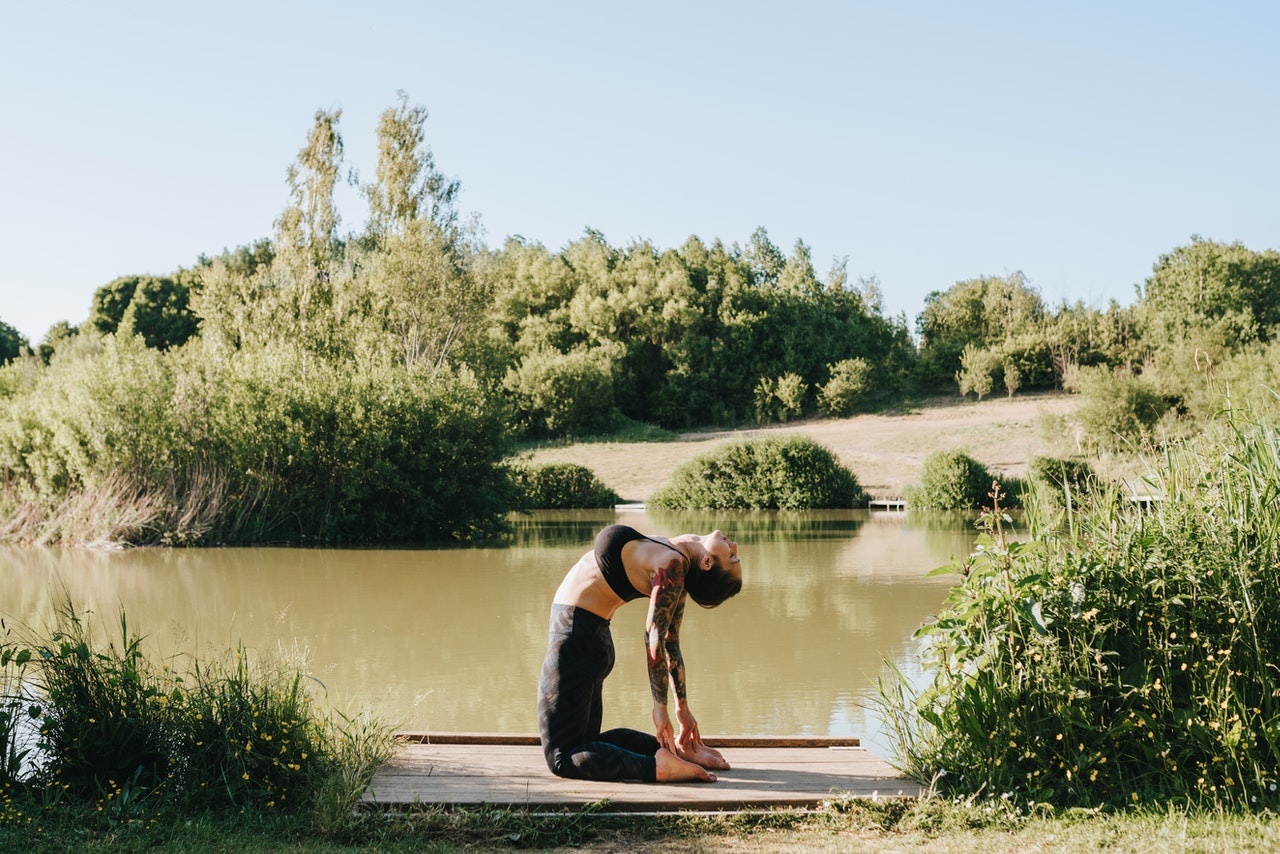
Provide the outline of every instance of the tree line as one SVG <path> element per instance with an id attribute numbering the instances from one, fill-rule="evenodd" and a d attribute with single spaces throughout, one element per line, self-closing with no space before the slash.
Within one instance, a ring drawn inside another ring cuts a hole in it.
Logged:
<path id="1" fill-rule="evenodd" d="M 185 523 L 165 522 L 166 536 L 325 538 L 465 537 L 484 530 L 510 501 L 496 471 L 513 440 L 603 434 L 636 422 L 666 428 L 780 422 L 815 414 L 843 416 L 908 396 L 950 391 L 977 396 L 1065 386 L 1086 396 L 1085 433 L 1099 447 L 1138 440 L 1165 424 L 1208 415 L 1215 405 L 1209 384 L 1232 384 L 1247 396 L 1275 382 L 1274 340 L 1280 319 L 1280 254 L 1197 238 L 1159 258 L 1132 306 L 1047 305 L 1023 273 L 970 279 L 929 294 L 912 330 L 905 316 L 886 317 L 878 280 L 850 278 L 844 259 L 819 276 L 803 240 L 784 253 L 760 227 L 741 244 L 692 237 L 674 249 L 639 240 L 617 247 L 593 230 L 557 250 L 514 236 L 492 249 L 457 208 L 460 182 L 442 173 L 426 141 L 427 111 L 402 94 L 377 123 L 378 157 L 373 180 L 362 187 L 368 213 L 359 228 L 344 230 L 333 195 L 344 169 L 340 110 L 319 112 L 287 176 L 288 200 L 270 235 L 162 276 L 126 275 L 98 288 L 84 322 L 60 322 L 34 347 L 0 322 L 0 471 L 12 506 L 41 507 L 46 526 L 59 502 L 83 489 L 112 489 L 115 496 L 162 495 L 171 507 L 183 496 L 218 494 L 218 508 L 188 506 Z M 428 492 L 407 485 L 412 478 L 450 486 Z M 488 498 L 478 504 L 460 493 L 479 488 Z"/>

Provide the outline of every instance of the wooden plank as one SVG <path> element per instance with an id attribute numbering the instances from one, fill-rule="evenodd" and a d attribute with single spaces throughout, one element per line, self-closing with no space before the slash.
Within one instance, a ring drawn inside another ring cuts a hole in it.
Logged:
<path id="1" fill-rule="evenodd" d="M 500 745 L 539 745 L 539 735 L 527 734 L 441 732 L 405 731 L 395 734 L 398 741 L 409 743 Z M 713 747 L 858 747 L 861 743 L 859 737 L 831 737 L 809 736 L 774 737 L 723 736 L 704 738 L 705 743 Z"/>
<path id="2" fill-rule="evenodd" d="M 918 797 L 921 787 L 899 776 L 892 767 L 861 749 L 846 747 L 728 747 L 722 752 L 733 767 L 718 774 L 719 782 L 654 784 L 582 781 L 557 778 L 548 771 L 539 746 L 504 744 L 403 744 L 396 756 L 375 774 L 363 797 L 366 803 L 383 806 L 402 806 L 416 804 L 570 807 L 607 801 L 612 809 L 632 811 L 683 809 L 719 810 L 755 807 L 815 806 L 824 800 L 843 795 L 891 797 Z"/>

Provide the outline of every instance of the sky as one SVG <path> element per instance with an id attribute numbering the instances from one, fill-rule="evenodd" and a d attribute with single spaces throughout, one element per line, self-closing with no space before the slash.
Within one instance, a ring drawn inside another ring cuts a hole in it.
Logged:
<path id="1" fill-rule="evenodd" d="M 844 257 L 851 278 L 877 276 L 889 315 L 915 320 L 927 294 L 977 276 L 1023 273 L 1049 303 L 1132 304 L 1158 257 L 1198 235 L 1259 250 L 1280 247 L 1280 5 L 1264 2 L 696 2 L 287 2 L 0 2 L 0 318 L 36 344 L 54 322 L 86 320 L 94 290 L 120 275 L 165 274 L 212 254 L 269 236 L 289 198 L 286 177 L 319 109 L 340 109 L 346 166 L 370 183 L 376 166 L 375 124 L 401 91 L 429 112 L 425 133 L 439 170 L 461 182 L 460 209 L 478 216 L 491 247 L 516 234 L 556 251 L 592 227 L 616 247 L 640 240 L 675 249 L 691 235 L 744 245 L 759 226 L 788 254 L 802 240 L 821 278 Z M 354 186 L 339 193 L 342 231 L 362 229 L 368 212 Z"/>

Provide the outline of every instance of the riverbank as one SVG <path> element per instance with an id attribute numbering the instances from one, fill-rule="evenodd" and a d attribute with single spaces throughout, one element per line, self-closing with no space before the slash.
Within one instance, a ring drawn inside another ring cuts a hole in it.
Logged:
<path id="1" fill-rule="evenodd" d="M 666 482 L 674 470 L 684 462 L 727 441 L 762 435 L 798 432 L 827 446 L 855 475 L 872 498 L 899 498 L 918 477 L 924 458 L 934 450 L 963 450 L 996 473 L 1025 478 L 1027 460 L 1036 455 L 1065 456 L 1079 452 L 1072 432 L 1064 426 L 1078 404 L 1078 398 L 1058 391 L 988 399 L 977 403 L 950 396 L 925 400 L 895 413 L 867 413 L 839 419 L 813 419 L 759 428 L 686 432 L 667 442 L 584 442 L 540 448 L 529 453 L 534 463 L 571 462 L 586 466 L 626 501 L 643 501 Z"/>

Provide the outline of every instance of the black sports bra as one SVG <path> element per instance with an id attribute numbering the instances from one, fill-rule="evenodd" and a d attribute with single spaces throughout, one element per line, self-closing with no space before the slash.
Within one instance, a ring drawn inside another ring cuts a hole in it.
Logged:
<path id="1" fill-rule="evenodd" d="M 594 555 L 602 575 L 611 588 L 624 602 L 647 596 L 635 588 L 628 577 L 622 558 L 622 549 L 626 544 L 638 540 L 647 540 L 661 544 L 679 552 L 667 543 L 649 537 L 626 525 L 616 524 L 605 527 L 597 536 L 594 546 Z"/>

